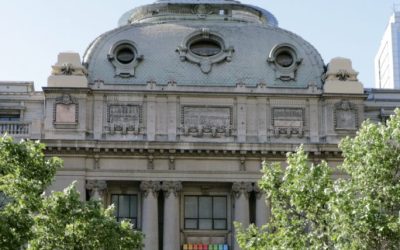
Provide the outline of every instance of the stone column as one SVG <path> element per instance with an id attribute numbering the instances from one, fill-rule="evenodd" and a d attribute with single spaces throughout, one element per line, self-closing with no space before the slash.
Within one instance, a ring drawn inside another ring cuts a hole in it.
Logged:
<path id="1" fill-rule="evenodd" d="M 266 197 L 265 193 L 261 190 L 257 184 L 256 183 L 254 187 L 254 191 L 256 194 L 256 226 L 260 227 L 260 226 L 264 225 L 270 220 L 271 216 L 271 211 L 270 204 Z"/>
<path id="2" fill-rule="evenodd" d="M 175 250 L 180 249 L 180 227 L 179 220 L 180 216 L 179 209 L 179 193 L 182 189 L 182 185 L 181 182 L 163 182 L 162 187 L 163 192 L 164 190 L 164 223 L 163 240 L 164 238 L 163 247 L 164 250 Z"/>
<path id="3" fill-rule="evenodd" d="M 90 199 L 99 200 L 101 200 L 103 203 L 104 201 L 104 193 L 107 187 L 107 185 L 106 181 L 102 180 L 87 180 L 86 185 L 86 189 L 90 190 Z"/>
<path id="4" fill-rule="evenodd" d="M 253 187 L 251 183 L 239 182 L 235 183 L 234 182 L 232 186 L 232 190 L 234 201 L 234 221 L 241 222 L 243 227 L 248 227 L 249 225 L 250 220 L 249 207 L 249 193 L 253 191 Z M 240 249 L 236 241 L 236 237 L 234 237 L 235 241 L 233 250 L 238 250 Z"/>
<path id="5" fill-rule="evenodd" d="M 157 250 L 159 246 L 158 227 L 158 191 L 160 190 L 161 186 L 159 182 L 148 181 L 144 181 L 140 183 L 140 188 L 143 193 L 142 212 L 142 231 L 145 235 L 144 242 L 145 245 L 144 250 Z"/>

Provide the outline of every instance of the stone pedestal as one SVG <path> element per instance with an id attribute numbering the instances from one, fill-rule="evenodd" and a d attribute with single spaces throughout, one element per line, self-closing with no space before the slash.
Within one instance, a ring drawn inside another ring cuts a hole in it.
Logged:
<path id="1" fill-rule="evenodd" d="M 250 220 L 249 207 L 249 194 L 253 189 L 253 187 L 251 183 L 246 183 L 242 182 L 240 183 L 235 183 L 232 185 L 232 189 L 234 200 L 234 221 L 242 223 L 243 228 L 244 227 L 248 227 L 249 225 Z M 235 239 L 233 250 L 241 250 Z"/>
<path id="2" fill-rule="evenodd" d="M 157 250 L 159 246 L 158 227 L 158 202 L 157 200 L 158 196 L 158 192 L 161 186 L 159 182 L 145 181 L 141 183 L 140 188 L 143 192 L 142 213 L 142 231 L 145 235 L 144 242 L 145 245 L 144 250 Z"/>
<path id="3" fill-rule="evenodd" d="M 165 250 L 175 250 L 180 249 L 180 241 L 179 208 L 179 193 L 182 189 L 182 184 L 179 182 L 164 182 L 162 186 L 162 191 L 163 189 L 165 195 L 164 206 L 164 215 L 163 248 Z"/>

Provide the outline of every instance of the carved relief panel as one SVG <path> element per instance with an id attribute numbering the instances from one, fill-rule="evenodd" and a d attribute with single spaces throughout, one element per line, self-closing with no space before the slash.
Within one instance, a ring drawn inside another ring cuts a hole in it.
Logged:
<path id="1" fill-rule="evenodd" d="M 232 107 L 210 106 L 183 106 L 181 109 L 181 125 L 180 129 L 183 136 L 203 137 L 205 136 L 214 137 L 228 137 L 232 135 L 233 125 L 233 120 L 232 118 L 233 114 Z"/>
<path id="2" fill-rule="evenodd" d="M 78 104 L 77 100 L 70 95 L 69 94 L 65 94 L 61 96 L 57 98 L 56 98 L 53 110 L 53 124 L 57 126 L 71 126 L 71 125 L 75 127 L 78 123 L 79 104 Z"/>
<path id="3" fill-rule="evenodd" d="M 132 134 L 136 135 L 138 134 L 142 134 L 144 130 L 143 127 L 142 110 L 142 106 L 137 104 L 108 104 L 107 109 L 105 131 L 108 133 L 113 134 L 117 133 L 124 134 Z"/>
<path id="4" fill-rule="evenodd" d="M 272 131 L 275 137 L 285 136 L 289 138 L 293 136 L 296 136 L 300 138 L 303 137 L 304 133 L 305 120 L 304 118 L 305 110 L 302 108 L 284 108 L 278 107 L 280 108 L 272 108 Z"/>
<path id="5" fill-rule="evenodd" d="M 349 101 L 343 100 L 339 103 L 335 104 L 334 113 L 335 129 L 338 130 L 356 130 L 358 126 L 358 122 L 357 109 L 354 104 L 350 103 Z"/>

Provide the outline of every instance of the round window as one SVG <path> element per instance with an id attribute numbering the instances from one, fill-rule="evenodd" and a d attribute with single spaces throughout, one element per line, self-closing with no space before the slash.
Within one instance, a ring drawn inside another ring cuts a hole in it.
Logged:
<path id="1" fill-rule="evenodd" d="M 279 66 L 284 67 L 286 68 L 291 66 L 293 64 L 294 60 L 293 55 L 288 51 L 282 51 L 278 53 L 277 53 L 276 57 L 276 61 Z"/>
<path id="2" fill-rule="evenodd" d="M 132 62 L 135 58 L 135 53 L 133 47 L 130 45 L 128 45 L 124 44 L 126 45 L 121 45 L 116 48 L 115 52 L 116 60 L 122 64 L 128 64 Z"/>
<path id="3" fill-rule="evenodd" d="M 208 57 L 216 55 L 222 51 L 221 46 L 218 42 L 211 40 L 198 40 L 200 41 L 196 41 L 191 44 L 190 45 L 190 50 L 193 54 L 204 57 Z"/>

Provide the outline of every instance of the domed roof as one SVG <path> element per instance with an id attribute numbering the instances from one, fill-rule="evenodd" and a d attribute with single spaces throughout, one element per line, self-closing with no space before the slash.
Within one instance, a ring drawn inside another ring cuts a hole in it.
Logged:
<path id="1" fill-rule="evenodd" d="M 101 80 L 104 84 L 125 85 L 141 85 L 151 81 L 161 85 L 170 82 L 175 82 L 177 86 L 235 86 L 239 83 L 251 86 L 262 84 L 273 87 L 296 88 L 304 88 L 311 84 L 322 86 L 321 76 L 324 71 L 324 62 L 314 47 L 297 35 L 277 27 L 277 22 L 274 16 L 265 10 L 230 0 L 161 0 L 153 4 L 137 8 L 124 15 L 120 22 L 121 26 L 98 37 L 88 48 L 83 59 L 88 71 L 89 82 Z"/>

